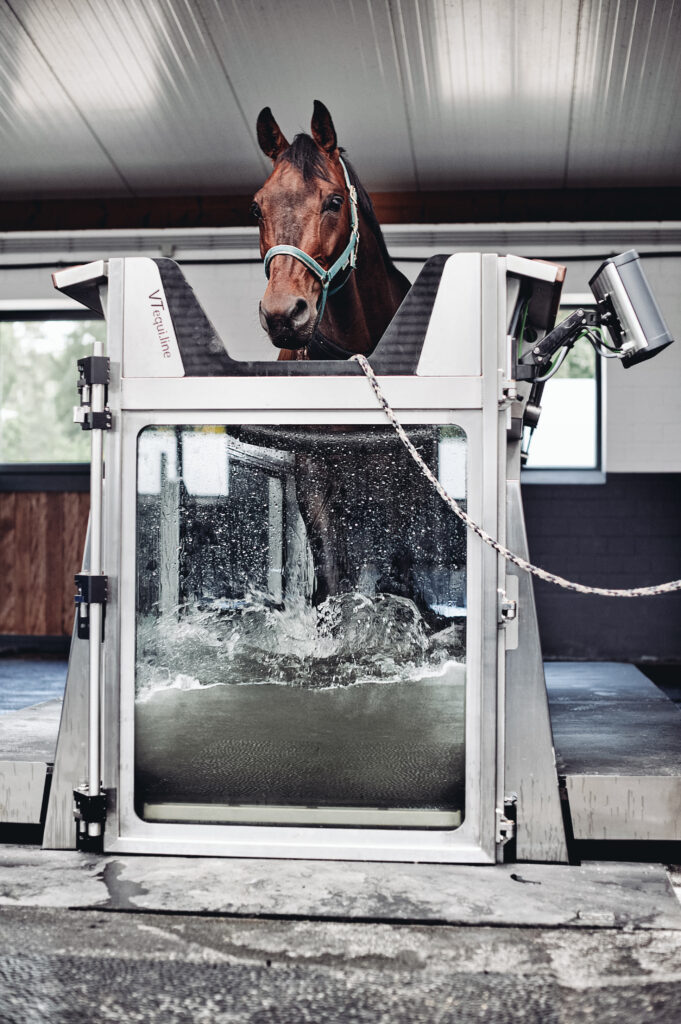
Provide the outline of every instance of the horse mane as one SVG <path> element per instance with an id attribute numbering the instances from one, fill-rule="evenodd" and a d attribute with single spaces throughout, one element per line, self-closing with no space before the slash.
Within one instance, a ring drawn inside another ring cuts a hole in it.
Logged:
<path id="1" fill-rule="evenodd" d="M 289 147 L 280 155 L 276 163 L 286 162 L 300 172 L 305 182 L 310 182 L 316 178 L 330 182 L 323 155 L 315 141 L 307 133 L 298 133 Z M 392 263 L 370 196 L 360 181 L 353 166 L 347 157 L 344 149 L 339 146 L 339 152 L 342 156 L 351 182 L 356 188 L 358 204 L 367 224 L 375 238 L 386 263 Z"/>

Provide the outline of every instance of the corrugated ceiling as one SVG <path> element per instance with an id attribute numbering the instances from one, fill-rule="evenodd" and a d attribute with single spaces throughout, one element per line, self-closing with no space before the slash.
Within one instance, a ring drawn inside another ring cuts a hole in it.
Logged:
<path id="1" fill-rule="evenodd" d="M 367 187 L 375 191 L 492 188 L 681 185 L 681 0 L 372 0 L 0 0 L 0 198 L 18 197 L 245 193 L 257 187 L 268 167 L 255 142 L 254 122 L 261 106 L 271 105 L 286 135 L 308 129 L 313 97 L 323 99 L 331 110 L 340 136 Z"/>

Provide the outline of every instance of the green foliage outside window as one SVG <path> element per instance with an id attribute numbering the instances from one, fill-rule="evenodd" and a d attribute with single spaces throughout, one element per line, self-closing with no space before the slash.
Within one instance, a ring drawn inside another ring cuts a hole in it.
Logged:
<path id="1" fill-rule="evenodd" d="M 54 463 L 87 462 L 90 456 L 89 435 L 73 422 L 72 407 L 78 404 L 76 360 L 91 353 L 94 340 L 105 340 L 106 323 L 95 320 L 66 320 L 22 321 L 0 321 L 0 463 Z"/>
<path id="2" fill-rule="evenodd" d="M 556 374 L 556 379 L 564 378 L 575 379 L 594 379 L 596 370 L 596 354 L 590 343 L 585 339 L 580 339 L 575 344 L 560 368 Z"/>
<path id="3" fill-rule="evenodd" d="M 570 379 L 594 379 L 596 374 L 596 354 L 592 346 L 586 338 L 581 338 L 575 344 L 555 376 L 555 379 L 565 378 Z M 559 323 L 573 311 L 573 307 L 560 309 L 555 323 Z"/>

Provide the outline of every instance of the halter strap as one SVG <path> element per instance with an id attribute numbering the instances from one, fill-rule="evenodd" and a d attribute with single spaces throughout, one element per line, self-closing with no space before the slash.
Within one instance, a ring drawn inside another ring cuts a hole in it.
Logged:
<path id="1" fill-rule="evenodd" d="M 348 350 L 342 347 L 323 335 L 317 330 L 313 335 L 310 343 L 306 346 L 307 350 L 307 355 L 310 360 L 346 360 L 350 354 Z"/>
<path id="2" fill-rule="evenodd" d="M 264 256 L 264 266 L 266 275 L 269 279 L 269 269 L 272 259 L 278 255 L 289 255 L 303 263 L 321 283 L 322 289 L 317 315 L 317 322 L 321 321 L 324 311 L 328 294 L 334 294 L 340 290 L 349 279 L 349 275 L 332 289 L 330 286 L 335 277 L 350 266 L 351 272 L 356 266 L 359 237 L 357 206 L 357 194 L 355 186 L 351 184 L 347 169 L 341 157 L 339 157 L 349 195 L 351 219 L 351 229 L 349 241 L 342 253 L 327 271 L 312 257 L 297 247 L 284 244 L 272 246 Z"/>

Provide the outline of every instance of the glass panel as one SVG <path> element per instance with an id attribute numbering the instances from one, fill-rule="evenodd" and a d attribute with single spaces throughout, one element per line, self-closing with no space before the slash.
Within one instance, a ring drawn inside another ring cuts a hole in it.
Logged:
<path id="1" fill-rule="evenodd" d="M 146 428 L 138 438 L 136 740 L 136 808 L 143 818 L 168 821 L 303 820 L 306 813 L 321 824 L 334 822 L 333 808 L 367 824 L 367 809 L 376 811 L 377 824 L 388 810 L 447 812 L 448 828 L 460 823 L 464 809 L 464 711 L 466 619 L 466 530 L 432 489 L 389 427 L 176 426 Z M 459 427 L 410 427 L 410 437 L 450 492 L 465 504 L 466 441 Z M 296 817 L 293 808 L 313 808 Z"/>
<path id="2" fill-rule="evenodd" d="M 73 423 L 72 407 L 78 404 L 76 360 L 91 353 L 94 340 L 105 340 L 106 325 L 103 320 L 0 321 L 0 463 L 41 463 L 90 462 L 90 436 Z"/>

